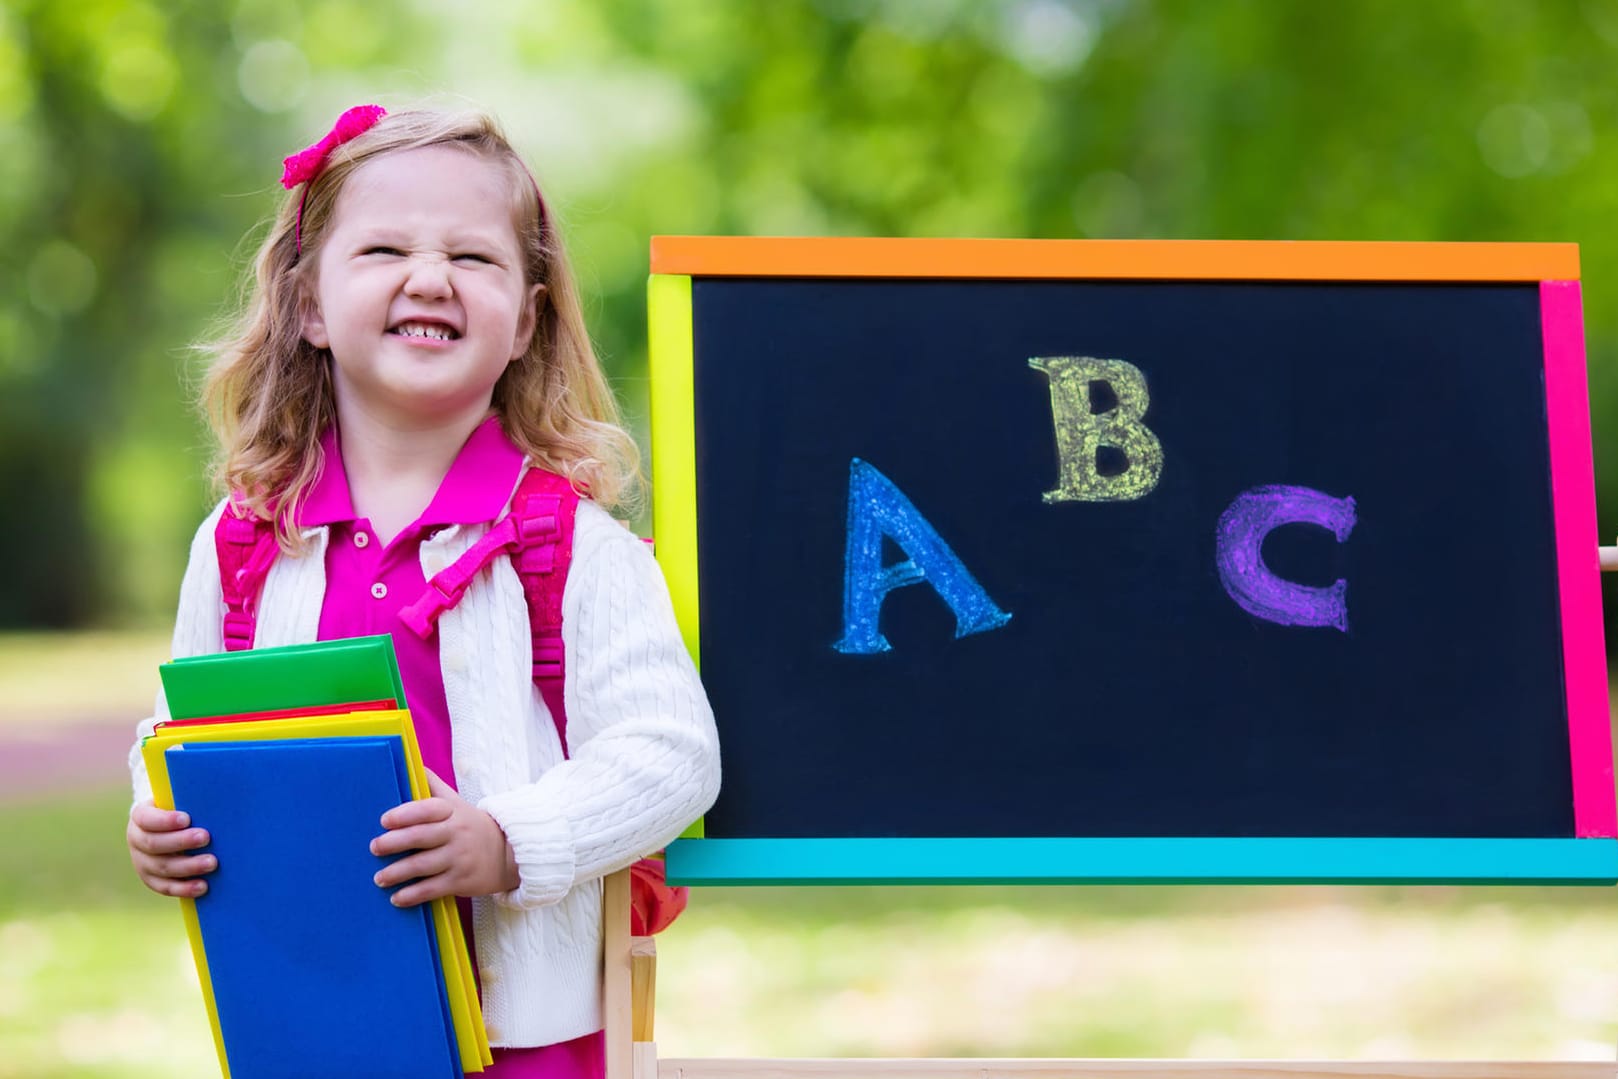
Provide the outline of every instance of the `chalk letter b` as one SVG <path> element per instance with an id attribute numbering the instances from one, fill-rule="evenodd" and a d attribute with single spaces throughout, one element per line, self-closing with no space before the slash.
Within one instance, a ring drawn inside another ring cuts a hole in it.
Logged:
<path id="1" fill-rule="evenodd" d="M 1065 501 L 1124 501 L 1142 498 L 1157 486 L 1163 466 L 1163 452 L 1159 439 L 1142 421 L 1150 401 L 1145 376 L 1139 369 L 1122 360 L 1064 356 L 1031 358 L 1028 365 L 1045 372 L 1049 380 L 1059 465 L 1058 487 L 1043 494 L 1045 503 Z M 1103 448 L 1118 450 L 1126 458 L 1126 468 L 1114 475 L 1101 474 L 1097 452 Z M 1104 383 L 1118 399 L 1115 407 L 1097 413 L 1092 406 L 1091 385 Z"/>
<path id="2" fill-rule="evenodd" d="M 1254 488 L 1239 495 L 1222 514 L 1216 530 L 1216 564 L 1220 579 L 1231 599 L 1244 610 L 1259 618 L 1282 625 L 1309 626 L 1331 626 L 1347 632 L 1346 581 L 1339 579 L 1326 589 L 1308 586 L 1278 578 L 1265 563 L 1260 552 L 1265 538 L 1275 529 L 1288 524 L 1311 524 L 1329 530 L 1339 543 L 1345 541 L 1357 522 L 1353 497 L 1335 498 L 1310 488 L 1274 485 Z"/>
<path id="3" fill-rule="evenodd" d="M 892 646 L 878 628 L 881 605 L 889 592 L 896 588 L 924 582 L 932 586 L 956 617 L 956 638 L 997 628 L 1012 617 L 997 607 L 950 548 L 896 485 L 871 465 L 855 457 L 851 463 L 845 560 L 843 635 L 832 647 L 845 654 L 873 654 L 890 651 Z M 886 568 L 882 565 L 883 537 L 891 538 L 909 557 Z"/>

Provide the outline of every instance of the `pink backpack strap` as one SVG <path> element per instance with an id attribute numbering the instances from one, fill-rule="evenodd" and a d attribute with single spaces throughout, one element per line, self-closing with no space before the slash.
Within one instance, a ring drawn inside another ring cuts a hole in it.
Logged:
<path id="1" fill-rule="evenodd" d="M 232 497 L 217 522 L 214 537 L 219 566 L 221 587 L 226 608 L 223 623 L 223 642 L 226 651 L 246 650 L 253 646 L 256 628 L 256 610 L 263 583 L 279 551 L 279 543 L 272 524 L 241 508 Z"/>
<path id="2" fill-rule="evenodd" d="M 565 757 L 568 753 L 567 718 L 564 699 L 565 657 L 562 636 L 562 600 L 573 551 L 575 525 L 579 496 L 567 478 L 538 468 L 528 471 L 515 497 L 512 516 L 519 518 L 523 539 L 514 566 L 522 583 L 529 608 L 533 660 L 532 677 L 555 722 Z"/>
<path id="3" fill-rule="evenodd" d="M 512 511 L 449 567 L 432 577 L 422 598 L 401 612 L 400 618 L 423 640 L 431 635 L 441 614 L 456 604 L 478 574 L 497 555 L 510 552 L 527 600 L 533 649 L 532 677 L 555 721 L 563 749 L 567 754 L 566 719 L 563 691 L 565 664 L 561 633 L 563 592 L 571 559 L 575 518 L 579 497 L 567 478 L 533 467 L 524 476 L 513 498 Z"/>

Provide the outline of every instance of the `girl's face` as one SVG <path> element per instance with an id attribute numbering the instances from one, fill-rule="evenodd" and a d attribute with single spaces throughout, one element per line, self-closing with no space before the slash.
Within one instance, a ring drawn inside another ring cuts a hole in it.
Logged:
<path id="1" fill-rule="evenodd" d="M 408 428 L 477 421 L 487 412 L 495 384 L 509 363 L 526 351 L 535 327 L 539 284 L 527 284 L 504 174 L 496 165 L 451 146 L 434 146 L 379 155 L 353 171 L 339 195 L 315 268 L 317 277 L 303 320 L 304 339 L 332 353 L 334 386 L 340 416 L 352 407 L 391 425 Z"/>

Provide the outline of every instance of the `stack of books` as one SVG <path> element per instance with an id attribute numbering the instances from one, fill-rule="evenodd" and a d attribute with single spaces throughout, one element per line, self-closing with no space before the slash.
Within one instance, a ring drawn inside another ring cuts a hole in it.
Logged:
<path id="1" fill-rule="evenodd" d="M 227 1079 L 327 1075 L 435 1079 L 479 1071 L 492 1062 L 466 942 L 452 897 L 411 908 L 396 908 L 372 878 L 388 861 L 369 852 L 383 813 L 404 801 L 428 796 L 426 778 L 390 637 L 382 636 L 178 659 L 159 670 L 172 717 L 142 744 L 157 806 L 187 811 L 194 826 L 207 829 L 218 863 L 204 896 L 181 904 L 222 1068 Z"/>

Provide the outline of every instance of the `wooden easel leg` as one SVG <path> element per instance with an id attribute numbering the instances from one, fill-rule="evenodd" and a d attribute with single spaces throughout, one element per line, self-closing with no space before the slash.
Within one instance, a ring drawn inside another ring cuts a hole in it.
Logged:
<path id="1" fill-rule="evenodd" d="M 633 1041 L 638 1042 L 652 1042 L 655 1038 L 656 946 L 653 936 L 631 937 L 630 949 L 633 1014 Z"/>
<path id="2" fill-rule="evenodd" d="M 603 1005 L 606 1079 L 634 1079 L 633 1038 L 633 1009 L 631 988 L 630 875 L 627 869 L 605 877 L 603 892 L 603 940 L 604 956 Z"/>
<path id="3" fill-rule="evenodd" d="M 655 1012 L 656 948 L 654 938 L 648 937 L 632 937 L 630 950 L 631 972 L 634 1079 L 657 1079 L 657 1062 L 655 1040 Z"/>
<path id="4" fill-rule="evenodd" d="M 635 1079 L 657 1079 L 658 1069 L 658 1063 L 655 1043 L 650 1041 L 633 1043 L 634 1057 Z"/>

